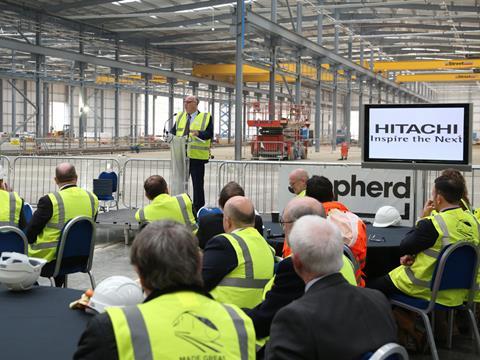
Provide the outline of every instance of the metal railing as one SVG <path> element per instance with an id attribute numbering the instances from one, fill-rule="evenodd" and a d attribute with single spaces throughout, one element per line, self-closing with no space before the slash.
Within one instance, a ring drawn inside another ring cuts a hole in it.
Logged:
<path id="1" fill-rule="evenodd" d="M 59 163 L 66 162 L 70 162 L 75 166 L 78 177 L 78 185 L 81 187 L 91 191 L 93 190 L 93 179 L 98 178 L 99 174 L 107 169 L 108 164 L 111 164 L 112 170 L 118 174 L 120 184 L 120 172 L 121 168 L 119 163 L 116 159 L 108 158 L 110 159 L 90 157 L 41 157 L 37 156 L 33 157 L 20 156 L 13 159 L 13 168 L 12 185 L 13 189 L 21 195 L 25 201 L 31 204 L 37 204 L 38 199 L 44 195 L 58 190 L 54 180 L 55 174 L 55 168 Z M 116 195 L 118 201 L 118 190 Z"/>
<path id="2" fill-rule="evenodd" d="M 7 184 L 10 184 L 11 167 L 9 158 L 5 157 L 7 156 L 0 155 L 0 166 L 3 170 L 5 178 L 3 180 L 7 182 Z"/>
<path id="3" fill-rule="evenodd" d="M 51 157 L 34 157 L 22 156 L 9 158 L 4 156 L 0 156 L 0 163 L 7 172 L 7 182 L 28 202 L 35 205 L 41 196 L 57 190 L 54 180 L 56 164 L 68 161 L 75 165 L 79 177 L 78 182 L 81 187 L 92 190 L 94 179 L 111 164 L 112 168 L 119 176 L 117 198 L 124 207 L 131 208 L 140 208 L 149 202 L 144 196 L 143 183 L 148 176 L 156 174 L 161 175 L 170 185 L 170 160 L 144 159 L 128 159 L 124 163 L 114 158 L 80 157 L 73 156 Z M 213 160 L 206 164 L 205 173 L 205 196 L 207 205 L 217 205 L 219 191 L 228 181 L 235 181 L 244 187 L 246 195 L 253 201 L 257 210 L 261 213 L 267 213 L 281 210 L 278 199 L 280 175 L 282 167 L 295 165 L 301 166 L 314 166 L 317 174 L 323 174 L 328 177 L 330 171 L 337 167 L 348 167 L 353 170 L 359 168 L 361 164 L 347 164 L 307 162 L 257 161 L 225 161 Z M 418 171 L 417 209 L 421 208 L 425 199 L 430 196 L 432 182 L 440 173 L 436 171 Z M 471 203 L 475 204 L 476 199 L 480 199 L 480 166 L 474 166 L 471 172 L 464 172 Z M 192 194 L 190 182 L 189 194 Z"/>

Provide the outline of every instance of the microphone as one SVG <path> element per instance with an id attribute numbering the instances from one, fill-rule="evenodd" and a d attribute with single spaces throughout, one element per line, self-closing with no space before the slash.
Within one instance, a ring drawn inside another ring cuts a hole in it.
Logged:
<path id="1" fill-rule="evenodd" d="M 169 134 L 169 132 L 166 128 L 166 127 L 170 120 L 174 118 L 177 114 L 178 113 L 175 113 L 167 119 L 164 123 L 163 131 L 163 135 L 165 136 Z"/>

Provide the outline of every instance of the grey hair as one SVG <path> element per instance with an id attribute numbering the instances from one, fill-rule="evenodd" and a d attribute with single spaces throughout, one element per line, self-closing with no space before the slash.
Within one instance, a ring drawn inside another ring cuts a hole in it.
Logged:
<path id="1" fill-rule="evenodd" d="M 340 231 L 336 225 L 317 215 L 305 215 L 295 222 L 289 237 L 289 243 L 293 253 L 300 258 L 301 262 L 309 272 L 320 275 L 324 275 L 340 271 L 343 265 L 343 243 Z"/>
<path id="2" fill-rule="evenodd" d="M 130 256 L 131 264 L 136 266 L 146 288 L 151 290 L 182 286 L 193 286 L 202 287 L 203 283 L 200 271 L 200 254 L 198 248 L 198 241 L 187 228 L 186 226 L 173 221 L 158 221 L 149 224 L 136 236 L 133 242 Z"/>
<path id="3" fill-rule="evenodd" d="M 294 222 L 298 220 L 302 217 L 308 215 L 316 215 L 325 218 L 326 214 L 323 206 L 321 203 L 317 203 L 320 205 L 317 207 L 313 207 L 308 204 L 299 204 L 295 206 L 291 209 L 289 209 L 289 214 L 290 221 Z"/>

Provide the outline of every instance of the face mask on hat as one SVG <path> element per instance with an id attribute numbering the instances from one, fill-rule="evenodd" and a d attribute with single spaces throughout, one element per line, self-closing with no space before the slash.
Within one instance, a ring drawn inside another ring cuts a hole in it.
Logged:
<path id="1" fill-rule="evenodd" d="M 289 185 L 288 187 L 288 191 L 293 194 L 295 193 L 295 192 L 292 186 Z"/>

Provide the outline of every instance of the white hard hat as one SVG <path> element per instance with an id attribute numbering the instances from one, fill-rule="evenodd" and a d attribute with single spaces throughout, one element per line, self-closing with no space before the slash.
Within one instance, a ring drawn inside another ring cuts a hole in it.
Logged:
<path id="1" fill-rule="evenodd" d="M 385 227 L 399 225 L 401 218 L 399 211 L 395 208 L 391 206 L 382 206 L 376 212 L 374 221 L 373 226 L 376 227 Z"/>
<path id="2" fill-rule="evenodd" d="M 40 275 L 42 268 L 48 260 L 36 258 L 30 258 L 26 255 L 14 252 L 3 252 L 0 257 L 0 283 L 4 284 L 9 290 L 18 291 L 31 289 Z"/>
<path id="3" fill-rule="evenodd" d="M 138 284 L 130 278 L 123 276 L 112 276 L 105 279 L 101 282 L 98 285 L 95 289 L 93 295 L 88 304 L 89 307 L 99 313 L 103 313 L 106 307 L 113 306 L 125 306 L 136 305 L 143 302 L 144 298 L 142 290 Z"/>

